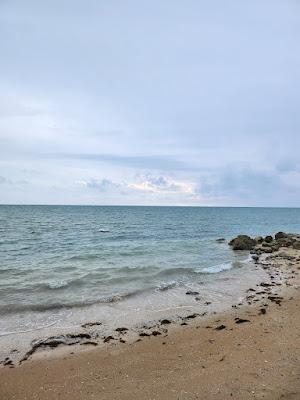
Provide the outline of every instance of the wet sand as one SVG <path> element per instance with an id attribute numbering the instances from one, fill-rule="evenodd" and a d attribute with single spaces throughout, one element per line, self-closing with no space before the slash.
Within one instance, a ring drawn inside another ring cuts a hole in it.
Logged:
<path id="1" fill-rule="evenodd" d="M 158 399 L 300 399 L 300 321 L 299 317 L 300 297 L 299 283 L 300 250 L 284 249 L 284 257 L 279 256 L 282 250 L 270 255 L 264 255 L 262 267 L 268 272 L 269 280 L 254 288 L 249 288 L 243 304 L 235 305 L 226 313 L 186 318 L 176 323 L 161 323 L 150 329 L 145 329 L 138 338 L 126 339 L 131 334 L 126 331 L 115 332 L 117 340 L 108 340 L 104 347 L 85 346 L 94 349 L 81 352 L 74 351 L 73 347 L 60 353 L 59 348 L 51 351 L 51 358 L 44 350 L 32 355 L 19 366 L 12 368 L 8 365 L 0 369 L 0 400 L 26 399 Z"/>

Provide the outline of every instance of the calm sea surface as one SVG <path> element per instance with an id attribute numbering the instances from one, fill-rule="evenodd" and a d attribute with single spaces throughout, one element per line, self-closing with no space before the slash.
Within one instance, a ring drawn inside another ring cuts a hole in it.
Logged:
<path id="1" fill-rule="evenodd" d="M 234 254 L 226 243 L 222 244 L 216 242 L 217 238 L 223 237 L 229 239 L 240 233 L 255 235 L 274 233 L 279 230 L 294 232 L 300 232 L 300 209 L 250 208 L 207 208 L 173 207 L 37 206 L 0 206 L 0 316 L 29 311 L 33 312 L 68 307 L 80 307 L 87 304 L 116 301 L 128 296 L 149 291 L 160 291 L 180 285 L 187 285 L 198 281 L 202 282 L 239 267 L 244 255 Z"/>

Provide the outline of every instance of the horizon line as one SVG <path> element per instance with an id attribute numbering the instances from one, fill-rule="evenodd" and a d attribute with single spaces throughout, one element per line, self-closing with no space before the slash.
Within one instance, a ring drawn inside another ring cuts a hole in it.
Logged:
<path id="1" fill-rule="evenodd" d="M 24 204 L 19 203 L 19 204 L 14 203 L 10 204 L 6 203 L 0 203 L 0 207 L 3 206 L 33 206 L 31 207 L 37 206 L 48 207 L 46 206 L 55 207 L 150 207 L 181 208 L 266 208 L 279 209 L 277 208 L 284 209 L 299 209 L 300 207 L 294 206 L 243 206 L 241 205 L 237 206 L 207 205 L 158 205 L 136 204 L 127 205 L 125 204 L 50 204 L 40 203 L 32 204 L 28 203 Z"/>

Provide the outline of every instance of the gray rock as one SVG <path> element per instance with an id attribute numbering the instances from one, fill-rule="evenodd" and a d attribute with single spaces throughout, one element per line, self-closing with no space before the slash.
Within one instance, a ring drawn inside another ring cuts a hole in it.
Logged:
<path id="1" fill-rule="evenodd" d="M 266 236 L 264 240 L 266 241 L 264 242 L 271 243 L 273 241 L 273 237 L 269 235 L 267 236 Z"/>
<path id="2" fill-rule="evenodd" d="M 255 242 L 259 244 L 263 242 L 263 237 L 262 236 L 258 236 L 253 240 L 257 241 Z"/>
<path id="3" fill-rule="evenodd" d="M 300 241 L 295 241 L 292 246 L 294 248 L 292 249 L 300 250 Z"/>
<path id="4" fill-rule="evenodd" d="M 250 237 L 246 235 L 238 235 L 238 236 L 230 241 L 229 244 L 232 248 L 234 250 L 251 250 L 255 247 L 256 243 L 256 241 Z"/>
<path id="5" fill-rule="evenodd" d="M 275 238 L 276 240 L 279 239 L 287 238 L 289 236 L 285 233 L 280 231 L 275 234 Z"/>

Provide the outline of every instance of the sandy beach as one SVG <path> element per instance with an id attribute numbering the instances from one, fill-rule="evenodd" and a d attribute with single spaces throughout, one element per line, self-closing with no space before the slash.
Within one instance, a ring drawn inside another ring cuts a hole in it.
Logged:
<path id="1" fill-rule="evenodd" d="M 5 366 L 0 369 L 0 400 L 21 399 L 191 399 L 300 399 L 300 328 L 299 311 L 300 301 L 299 290 L 300 250 L 282 247 L 271 254 L 261 254 L 257 265 L 267 271 L 269 279 L 256 287 L 248 289 L 242 304 L 233 304 L 231 309 L 224 313 L 207 315 L 192 315 L 182 318 L 181 322 L 159 321 L 156 326 L 148 327 L 138 337 L 130 336 L 130 332 L 120 329 L 112 340 L 108 339 L 103 346 L 82 346 L 86 351 L 77 351 L 75 347 L 68 348 L 64 346 L 51 351 L 39 350 L 29 355 L 27 360 L 17 366 L 11 365 L 9 360 L 2 362 Z"/>

